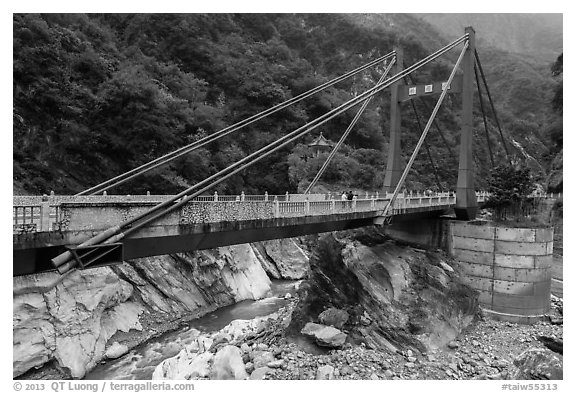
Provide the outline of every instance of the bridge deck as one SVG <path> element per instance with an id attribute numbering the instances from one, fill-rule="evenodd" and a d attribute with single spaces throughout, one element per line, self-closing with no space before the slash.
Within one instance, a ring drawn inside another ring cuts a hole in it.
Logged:
<path id="1" fill-rule="evenodd" d="M 339 230 L 371 225 L 389 203 L 389 198 L 376 199 L 375 195 L 351 201 L 329 199 L 323 195 L 308 196 L 290 195 L 282 201 L 261 196 L 220 197 L 216 200 L 197 200 L 184 205 L 182 209 L 173 212 L 123 239 L 121 260 L 237 244 Z M 79 244 L 106 229 L 151 208 L 163 198 L 149 196 L 124 198 L 113 196 L 107 199 L 100 197 L 85 197 L 76 201 L 70 198 L 59 202 L 43 201 L 37 206 L 25 201 L 19 206 L 15 206 L 13 244 L 14 264 L 14 276 L 53 269 L 50 259 L 62 252 L 69 246 Z M 417 195 L 398 198 L 391 211 L 396 220 L 409 219 L 416 216 L 440 215 L 448 211 L 455 203 L 455 195 L 446 193 L 432 196 Z M 24 209 L 31 209 L 25 217 L 18 212 Z M 486 195 L 479 194 L 478 198 L 481 202 Z M 26 216 L 29 222 L 22 221 Z"/>

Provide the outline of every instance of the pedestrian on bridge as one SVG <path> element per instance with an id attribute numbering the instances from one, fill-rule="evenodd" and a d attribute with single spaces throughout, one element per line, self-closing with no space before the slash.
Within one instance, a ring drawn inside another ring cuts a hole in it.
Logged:
<path id="1" fill-rule="evenodd" d="M 352 202 L 354 195 L 352 191 L 350 190 L 346 193 L 347 201 L 348 199 L 348 204 L 347 204 L 350 209 L 352 206 Z"/>

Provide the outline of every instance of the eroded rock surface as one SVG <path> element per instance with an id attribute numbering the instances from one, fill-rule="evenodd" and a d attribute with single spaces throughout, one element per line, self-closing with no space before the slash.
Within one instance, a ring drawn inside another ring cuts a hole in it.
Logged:
<path id="1" fill-rule="evenodd" d="M 309 264 L 308 258 L 302 249 L 298 246 L 294 240 L 290 238 L 258 242 L 251 245 L 255 248 L 263 267 L 270 277 L 278 279 L 301 279 L 307 276 Z"/>
<path id="2" fill-rule="evenodd" d="M 560 356 L 549 350 L 540 348 L 533 348 L 524 352 L 514 360 L 514 366 L 516 366 L 516 371 L 511 379 L 520 380 L 563 380 L 563 362 Z"/>
<path id="3" fill-rule="evenodd" d="M 316 322 L 323 311 L 333 307 L 347 311 L 350 317 L 343 327 L 354 340 L 364 342 L 371 348 L 406 349 L 415 349 L 422 352 L 443 346 L 455 337 L 472 322 L 478 310 L 477 294 L 459 281 L 457 274 L 442 266 L 451 262 L 440 254 L 423 252 L 402 246 L 387 240 L 375 229 L 364 229 L 345 233 L 333 233 L 325 235 L 318 245 L 310 259 L 310 277 L 301 287 L 299 304 L 293 315 L 290 334 L 297 334 L 309 322 Z"/>
<path id="4" fill-rule="evenodd" d="M 14 278 L 13 321 L 13 375 L 18 376 L 30 369 L 39 367 L 51 360 L 56 360 L 58 365 L 73 378 L 81 378 L 105 356 L 106 347 L 112 344 L 119 333 L 143 329 L 143 322 L 151 326 L 157 323 L 176 320 L 192 313 L 202 314 L 208 311 L 246 299 L 256 299 L 264 297 L 270 289 L 270 281 L 249 244 L 209 250 L 146 258 L 112 267 L 103 267 L 74 272 L 51 290 L 41 290 L 60 276 L 56 272 Z"/>

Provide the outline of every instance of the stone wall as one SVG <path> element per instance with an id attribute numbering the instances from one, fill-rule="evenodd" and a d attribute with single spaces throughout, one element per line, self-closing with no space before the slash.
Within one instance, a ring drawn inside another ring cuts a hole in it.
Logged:
<path id="1" fill-rule="evenodd" d="M 459 260 L 458 266 L 465 277 L 465 281 L 473 288 L 479 291 L 479 303 L 493 317 L 511 321 L 529 323 L 541 318 L 550 309 L 551 270 L 553 246 L 553 228 L 509 228 L 492 226 L 481 222 L 466 222 L 450 221 L 450 253 Z"/>
<path id="2" fill-rule="evenodd" d="M 228 202 L 206 203 L 189 203 L 182 208 L 180 220 L 180 224 L 189 224 L 210 222 L 231 221 L 237 221 L 274 218 L 274 203 L 270 201 L 266 202 Z"/>
<path id="3" fill-rule="evenodd" d="M 180 209 L 161 217 L 152 224 L 156 226 L 161 225 L 189 224 L 274 218 L 274 202 L 259 201 L 257 202 L 218 202 L 204 203 L 192 202 L 185 205 Z M 90 230 L 105 229 L 119 224 L 147 211 L 156 205 L 152 202 L 125 203 L 91 203 L 87 204 L 77 203 L 63 203 L 60 207 L 58 230 Z"/>

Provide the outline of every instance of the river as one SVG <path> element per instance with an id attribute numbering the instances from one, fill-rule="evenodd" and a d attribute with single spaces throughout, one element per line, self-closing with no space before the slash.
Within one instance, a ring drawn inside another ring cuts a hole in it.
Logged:
<path id="1" fill-rule="evenodd" d="M 93 380 L 148 380 L 152 378 L 153 371 L 158 364 L 169 357 L 176 356 L 185 345 L 189 344 L 202 333 L 208 333 L 222 329 L 234 319 L 249 319 L 270 314 L 278 310 L 288 302 L 283 297 L 288 293 L 294 295 L 299 281 L 272 280 L 270 297 L 258 300 L 246 300 L 229 306 L 223 307 L 198 319 L 190 321 L 176 330 L 168 332 L 141 344 L 130 351 L 119 359 L 111 360 L 99 365 L 86 375 L 84 379 Z"/>

